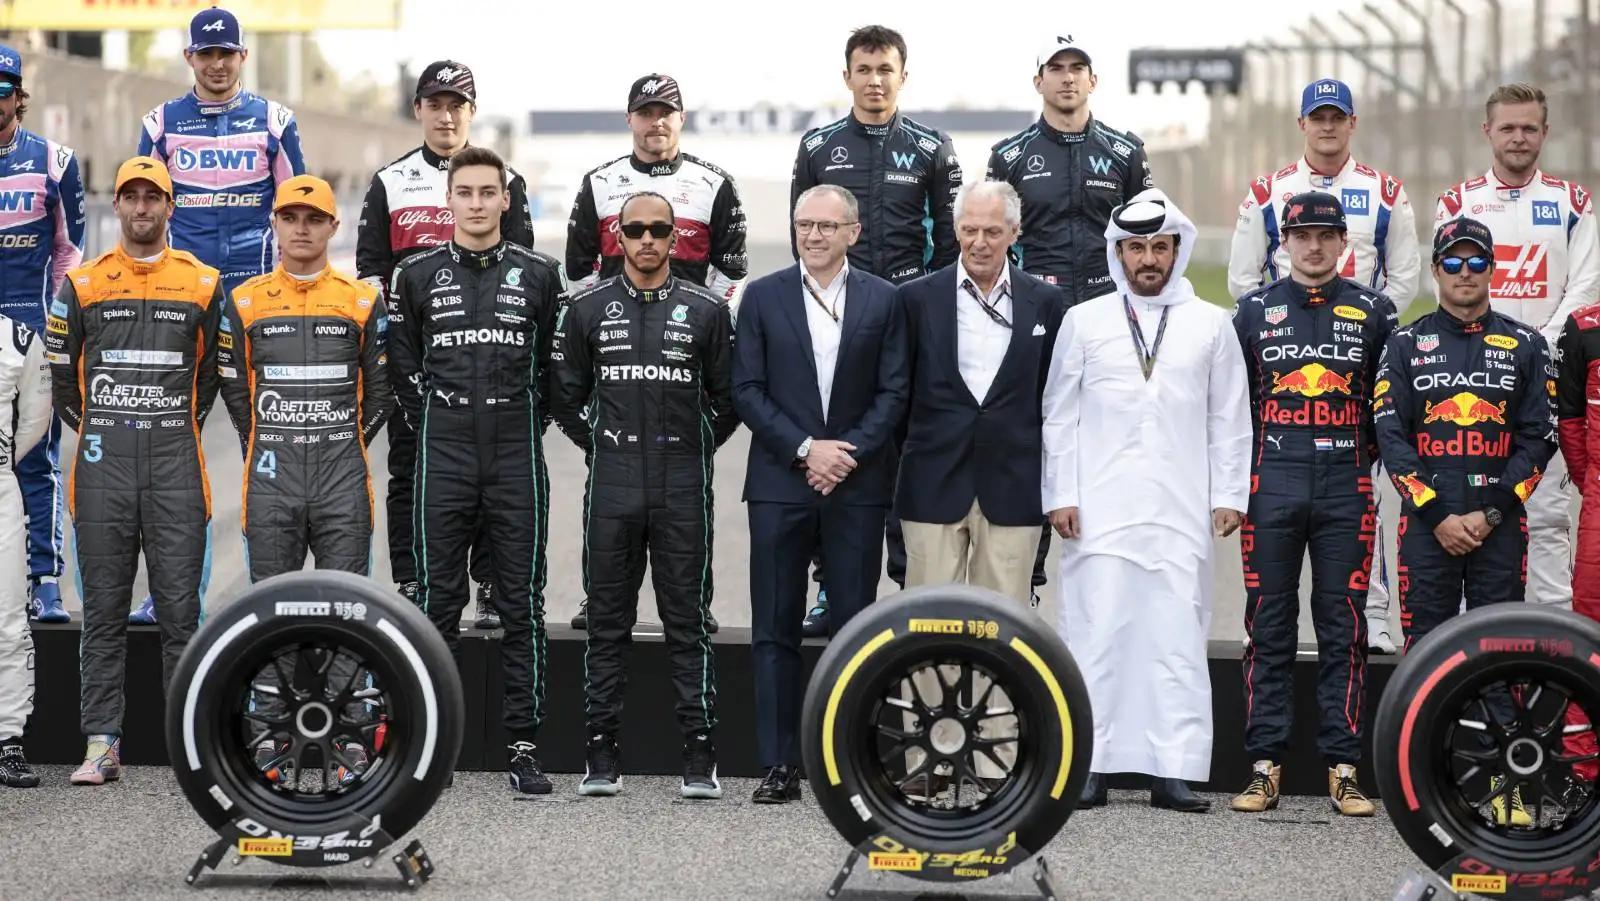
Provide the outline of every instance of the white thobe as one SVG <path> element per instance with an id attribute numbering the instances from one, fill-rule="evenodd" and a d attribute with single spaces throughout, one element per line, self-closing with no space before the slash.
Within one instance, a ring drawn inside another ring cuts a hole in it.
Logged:
<path id="1" fill-rule="evenodd" d="M 1063 541 L 1058 585 L 1061 631 L 1088 685 L 1094 717 L 1093 771 L 1203 781 L 1209 777 L 1213 731 L 1207 648 L 1212 606 L 1213 508 L 1247 509 L 1251 431 L 1244 358 L 1227 312 L 1195 297 L 1173 305 L 1150 379 L 1144 378 L 1120 293 L 1088 301 L 1069 311 L 1059 332 L 1044 398 L 1044 509 L 1079 507 L 1080 537 Z M 1154 345 L 1163 307 L 1133 298 L 1147 344 Z"/>

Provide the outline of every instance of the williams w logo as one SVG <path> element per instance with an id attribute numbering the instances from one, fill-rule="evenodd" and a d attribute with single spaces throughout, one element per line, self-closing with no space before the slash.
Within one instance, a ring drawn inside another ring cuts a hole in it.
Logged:
<path id="1" fill-rule="evenodd" d="M 905 170 L 912 170 L 915 160 L 914 154 L 910 153 L 893 152 L 892 155 L 896 167 Z"/>
<path id="2" fill-rule="evenodd" d="M 1093 172 L 1099 175 L 1108 175 L 1112 167 L 1112 160 L 1108 158 L 1103 158 L 1092 155 L 1089 158 L 1090 165 Z"/>

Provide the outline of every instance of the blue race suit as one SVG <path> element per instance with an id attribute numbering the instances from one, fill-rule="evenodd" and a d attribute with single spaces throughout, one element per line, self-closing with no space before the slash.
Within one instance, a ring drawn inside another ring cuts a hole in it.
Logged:
<path id="1" fill-rule="evenodd" d="M 174 185 L 176 209 L 169 228 L 171 246 L 189 252 L 220 271 L 226 297 L 249 279 L 273 270 L 276 260 L 276 249 L 270 222 L 272 200 L 279 183 L 306 171 L 294 115 L 291 109 L 241 89 L 232 99 L 221 103 L 204 103 L 192 92 L 155 108 L 144 117 L 138 153 L 166 161 Z"/>
<path id="2" fill-rule="evenodd" d="M 45 327 L 46 308 L 67 271 L 79 265 L 85 248 L 85 191 L 74 151 L 18 127 L 13 143 L 0 147 L 0 312 L 42 334 Z M 60 422 L 52 418 L 45 439 L 17 461 L 15 469 L 23 495 L 28 528 L 29 575 L 32 579 L 63 574 L 65 499 L 59 463 Z"/>

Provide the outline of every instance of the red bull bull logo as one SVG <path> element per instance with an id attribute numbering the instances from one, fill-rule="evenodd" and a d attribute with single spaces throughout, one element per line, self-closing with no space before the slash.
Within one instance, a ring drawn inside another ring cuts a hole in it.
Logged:
<path id="1" fill-rule="evenodd" d="M 1436 403 L 1425 403 L 1425 416 L 1422 424 L 1447 421 L 1463 427 L 1485 422 L 1492 422 L 1503 425 L 1506 402 L 1491 404 L 1470 392 L 1462 392 Z"/>
<path id="2" fill-rule="evenodd" d="M 1537 485 L 1542 479 L 1542 474 L 1539 469 L 1535 467 L 1532 475 L 1527 479 L 1516 484 L 1513 489 L 1518 498 L 1525 503 L 1527 502 Z"/>
<path id="3" fill-rule="evenodd" d="M 1401 475 L 1397 474 L 1392 477 L 1398 491 L 1409 496 L 1415 506 L 1420 508 L 1436 497 L 1436 492 L 1415 473 Z"/>
<path id="4" fill-rule="evenodd" d="M 1274 373 L 1272 393 L 1293 393 L 1308 397 L 1315 397 L 1331 393 L 1351 394 L 1350 375 L 1341 375 L 1328 369 L 1320 362 L 1313 362 L 1285 375 Z"/>

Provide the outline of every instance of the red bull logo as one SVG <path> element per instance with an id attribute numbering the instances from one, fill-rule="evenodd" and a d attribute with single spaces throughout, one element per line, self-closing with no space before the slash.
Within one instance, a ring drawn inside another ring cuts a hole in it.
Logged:
<path id="1" fill-rule="evenodd" d="M 1308 397 L 1316 397 L 1330 393 L 1351 394 L 1350 375 L 1341 375 L 1328 369 L 1321 362 L 1313 362 L 1285 375 L 1274 373 L 1272 393 L 1293 393 Z"/>
<path id="2" fill-rule="evenodd" d="M 1485 422 L 1492 422 L 1503 425 L 1506 402 L 1502 401 L 1497 405 L 1485 401 L 1470 392 L 1461 392 L 1437 403 L 1425 403 L 1425 411 L 1424 424 L 1442 421 L 1447 421 L 1463 427 Z"/>
<path id="3" fill-rule="evenodd" d="M 1514 492 L 1520 500 L 1526 503 L 1534 491 L 1537 485 L 1542 479 L 1542 474 L 1536 466 L 1533 473 L 1529 478 L 1518 483 L 1514 487 Z"/>
<path id="4" fill-rule="evenodd" d="M 1436 497 L 1436 492 L 1426 483 L 1419 478 L 1416 473 L 1402 475 L 1396 474 L 1393 479 L 1397 489 L 1411 498 L 1415 506 L 1420 508 Z"/>

